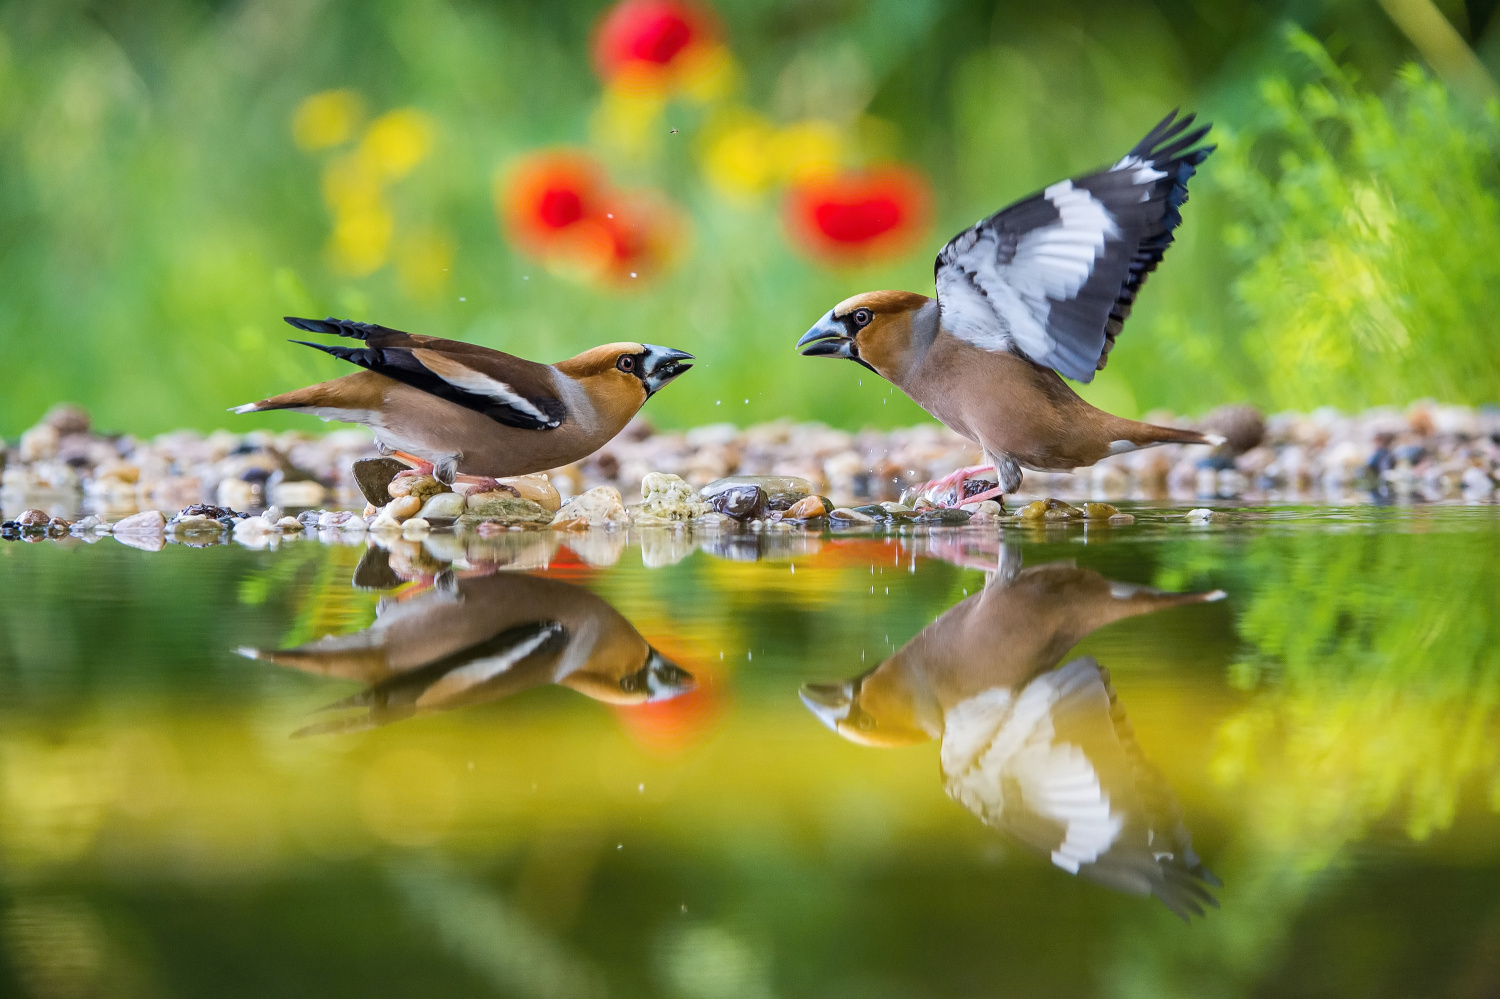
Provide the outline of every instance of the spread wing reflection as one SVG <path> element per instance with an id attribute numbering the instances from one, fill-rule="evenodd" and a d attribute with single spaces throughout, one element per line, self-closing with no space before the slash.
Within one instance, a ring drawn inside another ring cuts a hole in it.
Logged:
<path id="1" fill-rule="evenodd" d="M 439 575 L 434 585 L 380 602 L 375 623 L 360 632 L 326 637 L 298 647 L 281 650 L 240 649 L 243 655 L 310 672 L 369 683 L 367 689 L 322 709 L 347 713 L 300 730 L 299 735 L 364 729 L 419 715 L 502 699 L 545 684 L 565 685 L 595 700 L 621 705 L 668 699 L 693 690 L 694 677 L 662 656 L 607 602 L 581 586 L 547 578 L 504 572 L 460 578 L 450 570 Z"/>
<path id="2" fill-rule="evenodd" d="M 1068 562 L 1000 572 L 981 592 L 957 604 L 876 668 L 848 682 L 805 684 L 800 694 L 806 706 L 837 734 L 863 745 L 892 746 L 941 739 L 940 762 L 946 792 L 989 826 L 1050 857 L 1056 866 L 1126 893 L 1155 896 L 1183 919 L 1217 903 L 1204 886 L 1220 883 L 1195 854 L 1171 789 L 1142 753 L 1106 671 L 1090 656 L 1053 668 L 1084 636 L 1112 621 L 1171 607 L 1220 599 L 1224 593 L 1170 593 L 1114 581 Z"/>

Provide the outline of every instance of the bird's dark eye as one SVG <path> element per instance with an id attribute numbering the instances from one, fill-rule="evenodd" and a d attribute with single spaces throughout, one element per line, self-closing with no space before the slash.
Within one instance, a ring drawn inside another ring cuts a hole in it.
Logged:
<path id="1" fill-rule="evenodd" d="M 622 355 L 617 362 L 617 367 L 621 372 L 632 373 L 635 371 L 636 363 L 634 355 Z"/>
<path id="2" fill-rule="evenodd" d="M 863 327 L 869 324 L 872 320 L 873 316 L 870 310 L 863 308 L 853 311 L 852 318 L 857 327 Z"/>

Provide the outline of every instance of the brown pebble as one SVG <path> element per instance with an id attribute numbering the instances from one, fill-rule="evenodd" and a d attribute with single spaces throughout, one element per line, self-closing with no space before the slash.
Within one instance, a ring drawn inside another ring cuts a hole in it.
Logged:
<path id="1" fill-rule="evenodd" d="M 829 511 L 820 497 L 815 495 L 808 495 L 795 503 L 784 513 L 787 519 L 803 520 L 826 516 Z"/>
<path id="2" fill-rule="evenodd" d="M 1084 518 L 1092 520 L 1106 520 L 1118 514 L 1120 510 L 1111 504 L 1099 502 L 1089 502 L 1083 504 L 1082 509 Z"/>
<path id="3" fill-rule="evenodd" d="M 27 527 L 44 526 L 50 523 L 51 517 L 43 511 L 38 509 L 28 509 L 15 519 L 18 526 Z"/>

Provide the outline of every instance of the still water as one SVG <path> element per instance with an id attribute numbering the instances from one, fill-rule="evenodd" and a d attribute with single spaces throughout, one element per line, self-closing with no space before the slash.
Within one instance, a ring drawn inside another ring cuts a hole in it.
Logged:
<path id="1" fill-rule="evenodd" d="M 140 551 L 113 541 L 0 545 L 0 994 L 43 996 L 539 996 L 543 997 L 1486 996 L 1500 989 L 1500 514 L 1492 507 L 1242 510 L 1231 523 L 1190 525 L 1166 511 L 1139 510 L 1134 526 L 856 534 L 525 534 L 373 547 L 302 540 L 259 551 L 232 545 Z"/>

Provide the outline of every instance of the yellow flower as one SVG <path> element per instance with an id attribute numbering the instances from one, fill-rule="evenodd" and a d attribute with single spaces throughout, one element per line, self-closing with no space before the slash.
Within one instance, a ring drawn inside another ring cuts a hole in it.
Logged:
<path id="1" fill-rule="evenodd" d="M 366 276 L 383 266 L 387 260 L 395 221 L 385 204 L 377 204 L 352 211 L 338 211 L 328 250 L 334 268 L 347 276 L 356 277 Z"/>
<path id="2" fill-rule="evenodd" d="M 360 150 L 386 179 L 399 179 L 407 174 L 430 154 L 433 143 L 435 129 L 429 117 L 418 110 L 407 108 L 388 112 L 372 122 L 360 144 Z"/>
<path id="3" fill-rule="evenodd" d="M 294 140 L 300 148 L 311 151 L 330 147 L 349 141 L 363 118 L 363 103 L 357 93 L 348 89 L 334 89 L 310 95 L 300 103 L 293 115 L 292 132 Z"/>
<path id="4" fill-rule="evenodd" d="M 731 197 L 757 194 L 771 185 L 776 178 L 776 165 L 773 150 L 778 131 L 762 116 L 746 111 L 735 111 L 720 116 L 707 129 L 702 156 L 705 173 L 712 184 Z"/>
<path id="5" fill-rule="evenodd" d="M 326 204 L 337 213 L 351 213 L 370 209 L 382 202 L 382 179 L 378 167 L 361 147 L 328 162 L 323 171 L 322 192 Z"/>
<path id="6" fill-rule="evenodd" d="M 452 240 L 442 231 L 429 230 L 399 241 L 396 250 L 396 268 L 403 290 L 411 297 L 419 299 L 431 299 L 447 287 L 454 254 Z"/>
<path id="7" fill-rule="evenodd" d="M 776 173 L 781 180 L 801 180 L 815 175 L 835 172 L 840 164 L 843 139 L 838 128 L 829 122 L 810 119 L 794 123 L 780 130 L 774 137 L 770 151 Z"/>

